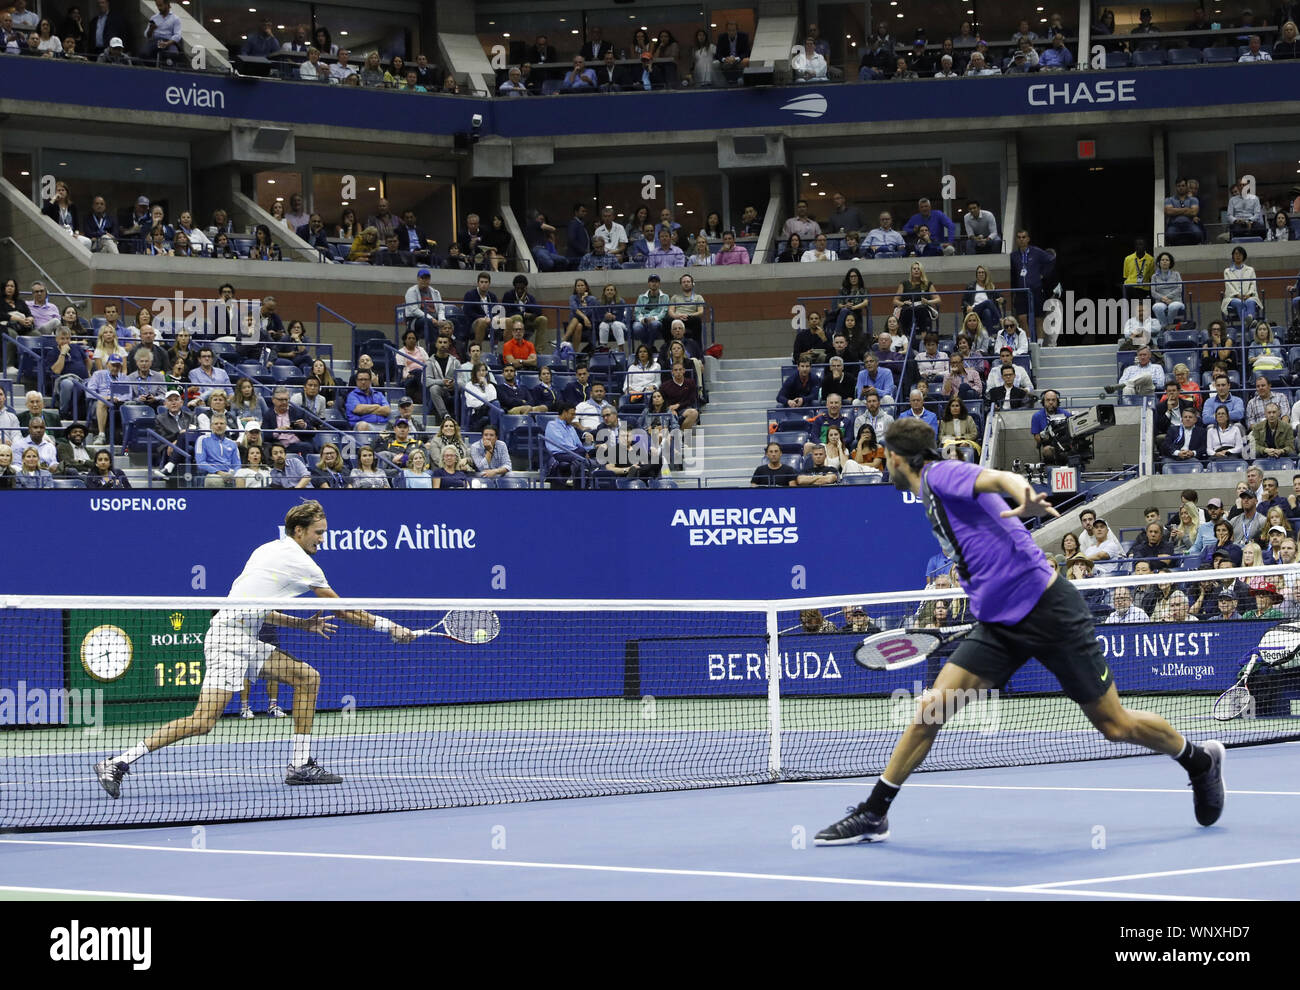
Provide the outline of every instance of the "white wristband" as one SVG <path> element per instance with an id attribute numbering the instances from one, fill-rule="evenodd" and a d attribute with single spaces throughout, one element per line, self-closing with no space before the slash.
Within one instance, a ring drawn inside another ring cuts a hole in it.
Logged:
<path id="1" fill-rule="evenodd" d="M 394 625 L 392 621 L 384 617 L 376 616 L 373 628 L 376 632 L 385 633 L 390 632 Z"/>

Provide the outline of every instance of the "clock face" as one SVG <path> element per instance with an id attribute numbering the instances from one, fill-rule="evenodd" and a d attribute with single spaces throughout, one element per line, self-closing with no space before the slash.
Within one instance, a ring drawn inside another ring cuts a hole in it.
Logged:
<path id="1" fill-rule="evenodd" d="M 124 675 L 130 666 L 133 654 L 133 646 L 129 637 L 121 628 L 111 625 L 101 625 L 92 629 L 85 635 L 81 647 L 81 661 L 86 673 L 98 681 L 114 681 Z"/>

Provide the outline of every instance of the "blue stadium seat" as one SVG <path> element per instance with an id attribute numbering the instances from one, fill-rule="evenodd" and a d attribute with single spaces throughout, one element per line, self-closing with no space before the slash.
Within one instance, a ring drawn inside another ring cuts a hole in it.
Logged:
<path id="1" fill-rule="evenodd" d="M 1132 350 L 1116 351 L 1116 371 L 1117 379 L 1129 365 L 1135 363 L 1136 357 L 1136 351 Z"/>
<path id="2" fill-rule="evenodd" d="M 1165 351 L 1164 356 L 1166 370 L 1171 374 L 1175 366 L 1179 364 L 1186 364 L 1193 379 L 1200 373 L 1200 350 L 1188 349 L 1170 349 Z"/>
<path id="3" fill-rule="evenodd" d="M 146 406 L 128 403 L 120 405 L 120 413 L 123 430 L 122 437 L 123 446 L 130 446 L 136 439 L 138 433 L 153 427 L 156 418 L 154 410 Z"/>
<path id="4" fill-rule="evenodd" d="M 1161 469 L 1162 473 L 1171 474 L 1180 474 L 1201 473 L 1203 468 L 1200 462 L 1195 460 L 1166 460 L 1161 462 Z"/>
<path id="5" fill-rule="evenodd" d="M 1253 465 L 1267 472 L 1290 472 L 1295 469 L 1296 463 L 1294 459 L 1282 457 L 1283 458 L 1259 458 L 1254 461 Z"/>
<path id="6" fill-rule="evenodd" d="M 85 481 L 79 477 L 55 477 L 53 480 L 53 485 L 55 489 L 86 489 Z"/>
<path id="7" fill-rule="evenodd" d="M 1199 49 L 1191 47 L 1184 48 L 1172 48 L 1167 52 L 1169 65 L 1178 65 L 1201 64 L 1205 58 Z"/>
<path id="8" fill-rule="evenodd" d="M 880 484 L 883 480 L 883 475 L 871 473 L 873 474 L 854 474 L 845 476 L 841 478 L 841 484 L 851 485 Z"/>
<path id="9" fill-rule="evenodd" d="M 1160 48 L 1153 50 L 1141 50 L 1133 54 L 1132 59 L 1132 63 L 1134 67 L 1154 67 L 1166 64 L 1166 52 Z"/>
<path id="10" fill-rule="evenodd" d="M 808 440 L 807 431 L 793 430 L 770 434 L 767 443 L 775 442 L 780 446 L 783 453 L 796 453 L 803 455 L 803 446 Z"/>
<path id="11" fill-rule="evenodd" d="M 533 487 L 533 482 L 529 479 L 521 477 L 515 477 L 507 475 L 507 476 L 489 479 L 484 482 L 485 486 L 500 489 L 528 489 Z"/>
<path id="12" fill-rule="evenodd" d="M 1172 348 L 1199 347 L 1204 343 L 1205 335 L 1201 331 L 1193 329 L 1185 329 L 1183 330 L 1167 330 L 1160 336 L 1160 346 L 1164 348 Z"/>
<path id="13" fill-rule="evenodd" d="M 1239 56 L 1237 49 L 1234 47 L 1208 47 L 1203 50 L 1204 61 L 1209 64 L 1224 63 L 1236 63 Z"/>
<path id="14" fill-rule="evenodd" d="M 655 478 L 649 481 L 649 488 L 656 490 L 677 490 L 679 487 L 678 483 L 672 479 Z"/>
<path id="15" fill-rule="evenodd" d="M 305 376 L 297 366 L 274 364 L 270 370 L 271 376 L 275 383 L 290 386 L 302 386 L 305 382 Z"/>
<path id="16" fill-rule="evenodd" d="M 1113 51 L 1106 54 L 1106 69 L 1118 69 L 1129 68 L 1133 64 L 1132 59 L 1127 52 L 1117 51 Z"/>
<path id="17" fill-rule="evenodd" d="M 1247 465 L 1245 460 L 1236 458 L 1228 459 L 1216 459 L 1208 462 L 1208 469 L 1211 472 L 1222 473 L 1229 473 L 1242 472 L 1246 470 Z"/>
<path id="18" fill-rule="evenodd" d="M 800 470 L 803 460 L 802 454 L 783 454 L 781 458 L 781 462 L 796 471 Z"/>
<path id="19" fill-rule="evenodd" d="M 616 484 L 617 489 L 622 490 L 646 490 L 648 487 L 647 482 L 640 479 L 619 479 Z"/>

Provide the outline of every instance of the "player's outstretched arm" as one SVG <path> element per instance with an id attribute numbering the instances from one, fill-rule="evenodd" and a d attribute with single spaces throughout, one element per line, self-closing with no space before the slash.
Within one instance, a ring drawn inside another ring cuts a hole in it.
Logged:
<path id="1" fill-rule="evenodd" d="M 976 478 L 975 491 L 980 494 L 991 493 L 1003 495 L 1017 501 L 1015 508 L 1006 510 L 1001 513 L 1002 517 L 1055 517 L 1060 514 L 1049 504 L 1047 493 L 1037 493 L 1024 477 L 1012 472 L 984 468 Z"/>
<path id="2" fill-rule="evenodd" d="M 309 617 L 294 616 L 280 612 L 272 612 L 267 617 L 267 621 L 276 626 L 311 631 L 327 639 L 337 631 L 337 625 L 332 621 L 334 616 L 318 612 Z"/>
<path id="3" fill-rule="evenodd" d="M 366 610 L 341 610 L 336 614 L 339 619 L 361 628 L 372 629 L 381 633 L 387 632 L 393 641 L 399 643 L 409 643 L 415 639 L 414 632 L 382 616 L 376 616 Z M 328 588 L 312 588 L 313 592 L 320 598 L 339 598 L 339 594 Z"/>

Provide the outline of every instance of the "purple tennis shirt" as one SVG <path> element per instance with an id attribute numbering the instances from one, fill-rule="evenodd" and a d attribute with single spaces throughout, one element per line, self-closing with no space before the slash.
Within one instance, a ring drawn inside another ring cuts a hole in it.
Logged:
<path id="1" fill-rule="evenodd" d="M 971 611 L 979 621 L 1006 624 L 1018 623 L 1034 608 L 1053 576 L 1052 569 L 1019 518 L 1000 516 L 1008 505 L 998 493 L 976 494 L 975 481 L 982 469 L 978 465 L 960 461 L 947 460 L 927 463 L 922 472 L 921 498 L 936 537 L 949 558 L 955 561 L 965 590 L 970 594 Z"/>

